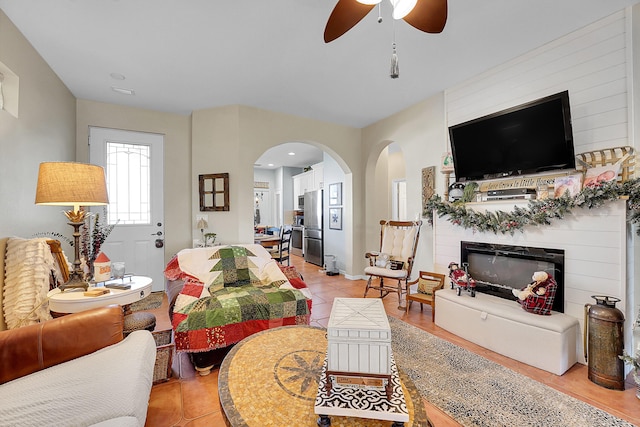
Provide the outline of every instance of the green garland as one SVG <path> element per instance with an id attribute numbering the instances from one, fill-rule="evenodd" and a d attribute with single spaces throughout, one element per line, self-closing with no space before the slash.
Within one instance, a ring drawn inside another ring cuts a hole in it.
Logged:
<path id="1" fill-rule="evenodd" d="M 567 194 L 557 199 L 530 200 L 527 207 L 514 206 L 513 212 L 496 211 L 488 212 L 478 212 L 466 207 L 463 203 L 450 203 L 442 201 L 439 195 L 434 195 L 427 203 L 423 211 L 423 216 L 429 218 L 429 224 L 433 226 L 433 211 L 440 217 L 447 216 L 450 223 L 480 232 L 489 232 L 513 235 L 517 231 L 523 232 L 524 227 L 550 225 L 553 219 L 561 219 L 575 208 L 597 208 L 610 201 L 622 198 L 628 199 L 628 221 L 635 224 L 640 223 L 640 179 L 633 179 L 620 184 L 614 182 L 592 187 L 587 187 L 582 190 L 573 198 Z M 640 229 L 636 232 L 640 235 Z"/>

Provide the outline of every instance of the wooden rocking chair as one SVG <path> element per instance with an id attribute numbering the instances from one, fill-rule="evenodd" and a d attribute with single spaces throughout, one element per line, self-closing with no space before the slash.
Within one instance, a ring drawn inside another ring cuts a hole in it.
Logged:
<path id="1" fill-rule="evenodd" d="M 369 277 L 364 294 L 365 298 L 370 289 L 379 290 L 381 299 L 391 292 L 396 292 L 398 296 L 398 309 L 404 310 L 405 308 L 402 304 L 402 294 L 407 293 L 408 281 L 410 277 L 418 242 L 422 221 L 394 221 L 380 220 L 381 236 L 380 251 L 368 252 L 364 255 L 369 261 L 369 266 L 365 268 L 365 272 Z M 374 284 L 374 280 L 379 280 L 378 285 Z M 385 279 L 392 283 L 385 284 Z"/>

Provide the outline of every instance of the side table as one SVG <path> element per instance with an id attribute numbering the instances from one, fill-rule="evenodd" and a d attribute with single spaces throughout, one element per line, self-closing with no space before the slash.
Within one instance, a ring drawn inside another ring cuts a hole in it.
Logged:
<path id="1" fill-rule="evenodd" d="M 133 276 L 131 279 L 131 288 L 126 290 L 114 289 L 109 289 L 110 293 L 94 297 L 84 296 L 83 291 L 68 291 L 62 292 L 57 288 L 50 291 L 47 295 L 49 299 L 49 308 L 51 312 L 60 313 L 75 313 L 112 304 L 116 304 L 124 306 L 140 300 L 150 295 L 152 288 L 152 278 L 143 276 Z M 105 282 L 108 283 L 121 283 L 120 279 Z"/>

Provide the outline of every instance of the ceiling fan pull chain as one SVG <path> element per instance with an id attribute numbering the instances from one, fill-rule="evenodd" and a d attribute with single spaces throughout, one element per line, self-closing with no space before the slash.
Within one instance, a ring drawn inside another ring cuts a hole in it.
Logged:
<path id="1" fill-rule="evenodd" d="M 392 20 L 393 30 L 392 56 L 391 57 L 390 78 L 395 79 L 399 77 L 399 69 L 398 58 L 396 48 L 396 41 L 395 20 Z"/>
<path id="2" fill-rule="evenodd" d="M 391 61 L 390 78 L 395 79 L 399 77 L 399 69 L 398 58 L 396 50 L 396 45 L 395 40 L 392 45 L 393 49 L 392 52 Z"/>
<path id="3" fill-rule="evenodd" d="M 378 15 L 377 22 L 382 24 L 383 20 L 381 12 L 381 2 L 377 4 L 378 8 Z"/>

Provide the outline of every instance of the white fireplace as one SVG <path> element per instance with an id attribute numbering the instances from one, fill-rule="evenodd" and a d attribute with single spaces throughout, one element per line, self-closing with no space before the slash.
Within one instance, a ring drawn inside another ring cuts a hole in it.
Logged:
<path id="1" fill-rule="evenodd" d="M 434 219 L 434 263 L 436 271 L 446 273 L 448 264 L 452 261 L 461 262 L 461 241 L 560 249 L 564 251 L 564 313 L 577 319 L 580 323 L 579 339 L 577 345 L 578 362 L 584 363 L 582 344 L 584 309 L 585 304 L 595 302 L 591 295 L 606 295 L 621 299 L 617 306 L 625 315 L 625 346 L 628 352 L 633 347 L 632 324 L 634 319 L 633 286 L 626 286 L 633 283 L 633 260 L 630 233 L 626 218 L 626 201 L 620 200 L 595 209 L 575 209 L 562 220 L 556 219 L 550 226 L 528 227 L 522 232 L 517 231 L 512 235 L 477 232 L 452 224 L 446 217 Z M 515 204 L 526 205 L 526 202 L 516 202 L 512 200 L 503 202 L 479 203 L 468 204 L 467 207 L 479 211 L 511 211 Z M 522 287 L 529 283 L 523 282 Z"/>

